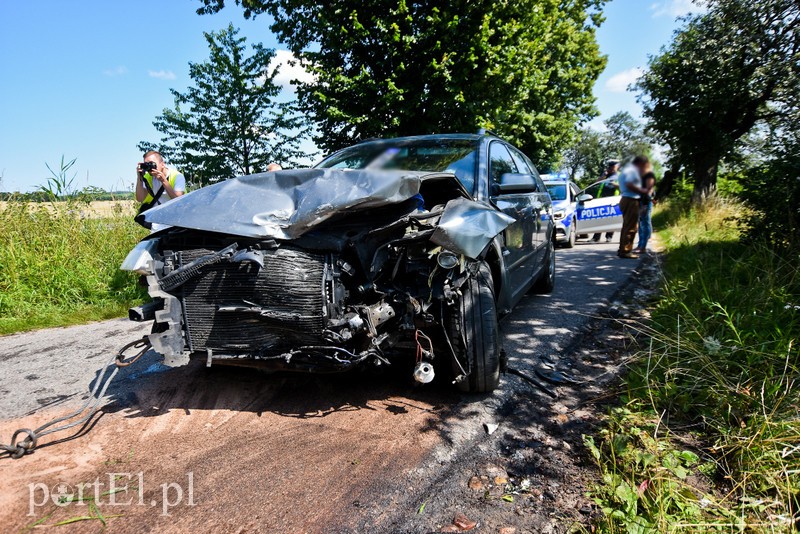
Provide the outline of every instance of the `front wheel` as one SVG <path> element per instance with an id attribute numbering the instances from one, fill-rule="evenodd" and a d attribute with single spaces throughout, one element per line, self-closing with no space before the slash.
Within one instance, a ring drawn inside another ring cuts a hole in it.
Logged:
<path id="1" fill-rule="evenodd" d="M 549 294 L 554 290 L 555 282 L 556 263 L 555 262 L 555 249 L 552 237 L 548 242 L 546 254 L 545 265 L 539 278 L 535 283 L 533 287 L 533 291 L 538 294 Z"/>
<path id="2" fill-rule="evenodd" d="M 482 262 L 476 275 L 468 279 L 462 289 L 462 296 L 445 318 L 445 322 L 455 355 L 458 361 L 453 361 L 452 366 L 455 377 L 467 373 L 467 377 L 456 383 L 461 391 L 472 393 L 492 392 L 498 385 L 500 377 L 500 364 L 501 354 L 498 321 L 491 270 L 486 263 Z"/>

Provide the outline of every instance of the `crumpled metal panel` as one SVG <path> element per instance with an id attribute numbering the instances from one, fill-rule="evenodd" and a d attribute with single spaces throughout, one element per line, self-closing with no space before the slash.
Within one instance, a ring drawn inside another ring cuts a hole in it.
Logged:
<path id="1" fill-rule="evenodd" d="M 331 169 L 297 169 L 242 176 L 199 189 L 146 211 L 144 217 L 146 221 L 178 227 L 250 237 L 268 237 L 280 239 L 295 239 L 339 212 L 374 208 L 402 202 L 416 195 L 419 191 L 422 173 L 403 171 Z"/>
<path id="2" fill-rule="evenodd" d="M 460 198 L 451 200 L 447 203 L 439 221 L 438 225 L 431 237 L 431 241 L 455 253 L 464 255 L 472 259 L 476 259 L 493 238 L 514 222 L 513 218 L 487 205 L 467 199 Z"/>

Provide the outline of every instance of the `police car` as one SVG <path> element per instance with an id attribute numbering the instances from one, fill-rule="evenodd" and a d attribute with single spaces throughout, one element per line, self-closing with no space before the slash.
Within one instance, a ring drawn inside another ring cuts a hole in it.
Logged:
<path id="1" fill-rule="evenodd" d="M 619 205 L 621 197 L 617 177 L 613 178 L 607 179 L 596 182 L 579 193 L 576 198 L 577 202 L 576 208 L 577 230 L 578 237 L 585 237 L 591 234 L 605 232 L 614 232 L 622 229 L 622 215 Z"/>
<path id="2" fill-rule="evenodd" d="M 573 248 L 577 237 L 576 220 L 577 196 L 580 191 L 579 187 L 564 174 L 558 174 L 542 174 L 541 176 L 551 197 L 553 209 L 553 219 L 556 231 L 556 241 L 567 248 Z"/>

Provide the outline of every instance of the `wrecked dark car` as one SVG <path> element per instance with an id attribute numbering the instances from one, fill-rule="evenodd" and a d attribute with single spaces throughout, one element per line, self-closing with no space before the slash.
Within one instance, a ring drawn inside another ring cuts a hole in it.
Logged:
<path id="1" fill-rule="evenodd" d="M 532 162 L 517 149 L 491 134 L 451 134 L 368 141 L 336 152 L 313 168 L 241 176 L 194 191 L 139 215 L 148 222 L 171 226 L 142 240 L 128 256 L 121 268 L 142 273 L 153 301 L 130 310 L 131 320 L 155 322 L 149 340 L 168 365 L 184 365 L 193 357 L 212 364 L 260 366 L 272 369 L 317 372 L 343 371 L 366 365 L 414 364 L 414 377 L 423 384 L 442 372 L 463 391 L 486 392 L 497 387 L 502 364 L 498 316 L 508 312 L 530 289 L 547 294 L 553 289 L 555 273 L 554 235 L 550 197 Z"/>

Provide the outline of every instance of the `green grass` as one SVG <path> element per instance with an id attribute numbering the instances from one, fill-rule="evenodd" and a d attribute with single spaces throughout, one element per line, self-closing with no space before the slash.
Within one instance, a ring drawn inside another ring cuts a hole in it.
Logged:
<path id="1" fill-rule="evenodd" d="M 21 201 L 10 201 L 0 209 L 0 335 L 43 327 L 62 326 L 122 316 L 129 306 L 141 300 L 144 294 L 137 284 L 136 276 L 118 269 L 127 253 L 147 232 L 131 220 L 131 216 L 121 212 L 106 218 L 83 218 L 80 203 L 72 201 L 36 205 Z"/>
<path id="2" fill-rule="evenodd" d="M 768 246 L 741 243 L 737 219 L 744 209 L 738 204 L 720 201 L 703 209 L 690 212 L 673 205 L 661 209 L 655 221 L 668 255 L 664 261 L 665 283 L 648 324 L 637 326 L 638 359 L 625 379 L 628 392 L 623 406 L 613 410 L 603 431 L 585 441 L 602 472 L 603 480 L 591 493 L 606 513 L 598 525 L 600 532 L 706 532 L 710 531 L 787 532 L 797 528 L 800 515 L 800 363 L 796 347 L 800 334 L 800 280 L 797 253 L 778 255 Z"/>

